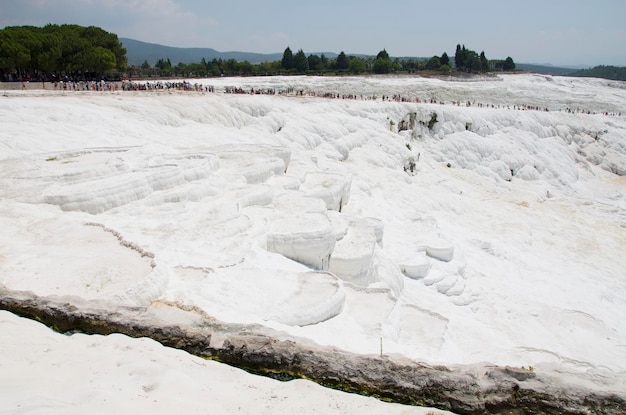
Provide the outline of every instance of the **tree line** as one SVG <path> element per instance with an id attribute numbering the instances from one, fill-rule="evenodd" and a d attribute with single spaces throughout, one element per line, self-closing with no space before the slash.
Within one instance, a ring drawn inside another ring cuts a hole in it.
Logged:
<path id="1" fill-rule="evenodd" d="M 592 68 L 579 70 L 569 75 L 569 76 L 584 77 L 591 77 L 602 78 L 611 80 L 626 81 L 626 67 L 609 66 L 601 65 Z"/>
<path id="2" fill-rule="evenodd" d="M 483 51 L 479 54 L 458 44 L 453 62 L 446 53 L 426 59 L 422 58 L 392 58 L 384 48 L 375 56 L 361 56 L 347 55 L 342 51 L 334 58 L 313 54 L 306 55 L 301 48 L 294 53 L 288 45 L 280 60 L 255 64 L 245 61 L 215 59 L 208 61 L 203 58 L 201 62 L 185 64 L 181 62 L 173 65 L 169 58 L 161 58 L 153 66 L 146 61 L 141 65 L 127 66 L 126 50 L 118 39 L 117 35 L 94 26 L 84 27 L 77 25 L 49 25 L 42 27 L 26 26 L 6 27 L 0 31 L 0 79 L 5 81 L 34 79 L 52 81 L 66 78 L 77 80 L 130 77 L 131 79 L 150 77 L 190 77 L 275 75 L 280 74 L 369 74 L 414 73 L 418 71 L 435 71 L 446 73 L 453 71 L 472 72 L 504 71 L 516 69 L 513 61 L 509 56 L 504 60 L 488 60 Z"/>
<path id="3" fill-rule="evenodd" d="M 280 60 L 255 64 L 245 61 L 214 59 L 208 62 L 204 57 L 200 63 L 181 64 L 173 65 L 169 59 L 160 58 L 153 67 L 146 60 L 142 65 L 130 67 L 129 72 L 130 77 L 166 77 L 249 76 L 287 74 L 369 74 L 414 73 L 418 71 L 435 71 L 443 73 L 454 71 L 474 73 L 496 71 L 511 71 L 515 69 L 515 62 L 509 57 L 503 60 L 488 60 L 483 51 L 479 54 L 459 45 L 453 62 L 445 51 L 441 56 L 434 56 L 428 59 L 418 58 L 392 58 L 384 48 L 375 56 L 361 56 L 347 55 L 342 51 L 334 58 L 313 54 L 306 55 L 301 48 L 295 54 L 288 45 Z"/>
<path id="4" fill-rule="evenodd" d="M 122 47 L 116 35 L 94 26 L 85 27 L 77 25 L 56 25 L 50 24 L 43 27 L 25 26 L 6 27 L 0 31 L 0 75 L 2 80 L 22 80 L 29 79 L 48 80 L 61 79 L 66 76 L 76 79 L 91 79 L 103 77 L 107 74 L 114 76 L 125 71 L 127 66 L 126 49 Z"/>

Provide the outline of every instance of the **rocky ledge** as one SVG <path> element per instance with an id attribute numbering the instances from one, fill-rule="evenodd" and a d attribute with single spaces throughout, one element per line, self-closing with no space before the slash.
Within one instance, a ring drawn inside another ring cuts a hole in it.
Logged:
<path id="1" fill-rule="evenodd" d="M 558 414 L 562 415 L 587 414 L 626 414 L 626 402 L 624 397 L 613 393 L 590 390 L 580 386 L 564 384 L 562 380 L 524 369 L 484 365 L 444 367 L 427 365 L 398 356 L 357 355 L 334 348 L 320 346 L 305 339 L 296 338 L 260 325 L 230 324 L 218 321 L 196 309 L 175 304 L 156 303 L 149 307 L 124 307 L 100 301 L 89 301 L 74 297 L 41 297 L 29 292 L 12 291 L 0 286 L 0 308 L 21 316 L 34 319 L 62 333 L 76 332 L 105 335 L 119 333 L 134 337 L 148 337 L 166 346 L 184 350 L 200 357 L 212 359 L 250 371 L 284 380 L 304 378 L 332 388 L 373 396 L 392 402 L 440 408 L 460 414 Z"/>

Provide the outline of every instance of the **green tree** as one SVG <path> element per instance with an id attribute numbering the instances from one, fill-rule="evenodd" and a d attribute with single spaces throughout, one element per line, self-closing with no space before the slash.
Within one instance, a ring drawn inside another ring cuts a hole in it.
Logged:
<path id="1" fill-rule="evenodd" d="M 482 51 L 480 56 L 474 50 L 466 49 L 465 45 L 462 46 L 457 44 L 457 48 L 455 54 L 455 65 L 457 71 L 474 72 L 478 72 L 489 69 L 489 62 Z"/>
<path id="2" fill-rule="evenodd" d="M 155 67 L 161 70 L 171 69 L 172 67 L 171 61 L 168 57 L 167 60 L 161 58 L 156 62 Z"/>
<path id="3" fill-rule="evenodd" d="M 626 67 L 621 67 L 600 65 L 589 69 L 584 69 L 580 70 L 568 75 L 568 76 L 581 77 L 593 77 L 614 80 L 626 81 Z"/>
<path id="4" fill-rule="evenodd" d="M 337 70 L 347 70 L 349 67 L 349 60 L 345 53 L 341 51 L 336 60 L 335 66 Z"/>
<path id="5" fill-rule="evenodd" d="M 296 71 L 302 73 L 302 72 L 306 72 L 309 68 L 308 60 L 305 54 L 302 49 L 299 49 L 294 58 L 294 67 Z"/>
<path id="6" fill-rule="evenodd" d="M 310 70 L 314 70 L 318 71 L 322 69 L 321 66 L 321 60 L 319 56 L 311 54 L 307 58 L 308 62 L 308 66 Z"/>
<path id="7" fill-rule="evenodd" d="M 327 57 L 322 53 L 320 57 L 320 69 L 323 70 L 328 69 L 329 66 L 329 62 Z"/>
<path id="8" fill-rule="evenodd" d="M 421 69 L 421 66 L 417 59 L 408 58 L 410 59 L 403 59 L 401 62 L 401 70 L 411 73 Z"/>
<path id="9" fill-rule="evenodd" d="M 62 54 L 61 40 L 57 33 L 53 33 L 46 35 L 42 35 L 42 50 L 36 55 L 34 63 L 36 70 L 46 73 L 52 73 L 59 64 Z"/>
<path id="10" fill-rule="evenodd" d="M 234 58 L 230 58 L 222 63 L 222 68 L 224 72 L 228 75 L 235 75 L 239 73 L 239 64 Z"/>
<path id="11" fill-rule="evenodd" d="M 365 73 L 367 69 L 366 61 L 362 58 L 351 56 L 349 56 L 349 65 L 348 69 L 350 73 L 357 74 Z"/>
<path id="12" fill-rule="evenodd" d="M 482 64 L 479 55 L 475 52 L 467 49 L 466 53 L 464 65 L 467 72 L 478 72 L 482 69 Z"/>
<path id="13" fill-rule="evenodd" d="M 205 61 L 204 57 L 200 63 L 191 63 L 187 65 L 188 72 L 190 77 L 206 77 L 207 75 L 207 70 L 206 59 Z"/>
<path id="14" fill-rule="evenodd" d="M 393 63 L 390 58 L 386 50 L 384 49 L 378 53 L 376 58 L 373 64 L 373 72 L 377 74 L 383 74 L 390 73 L 393 68 Z"/>
<path id="15" fill-rule="evenodd" d="M 187 65 L 182 62 L 179 62 L 174 69 L 175 74 L 178 76 L 187 77 L 188 73 L 188 69 Z"/>
<path id="16" fill-rule="evenodd" d="M 281 61 L 277 60 L 277 61 L 272 62 L 271 66 L 273 74 L 274 73 L 280 73 L 283 68 L 282 67 Z"/>
<path id="17" fill-rule="evenodd" d="M 466 67 L 465 66 L 465 46 L 461 47 L 462 46 L 458 43 L 456 47 L 455 58 L 455 65 L 457 69 L 457 70 L 461 70 Z"/>
<path id="18" fill-rule="evenodd" d="M 483 50 L 480 54 L 479 58 L 481 63 L 481 70 L 484 71 L 489 71 L 490 67 L 489 62 L 485 55 L 484 51 Z"/>
<path id="19" fill-rule="evenodd" d="M 79 36 L 85 39 L 94 47 L 101 47 L 109 50 L 114 57 L 115 63 L 115 68 L 122 71 L 126 66 L 126 50 L 119 41 L 117 35 L 109 33 L 98 27 L 90 26 L 85 28 L 81 28 L 78 30 Z"/>
<path id="20" fill-rule="evenodd" d="M 390 57 L 386 49 L 382 49 L 384 50 L 379 51 L 376 58 L 379 59 L 390 59 Z"/>
<path id="21" fill-rule="evenodd" d="M 443 66 L 444 65 L 448 65 L 450 64 L 450 60 L 449 57 L 445 51 L 441 56 L 440 60 L 440 64 Z"/>
<path id="22" fill-rule="evenodd" d="M 253 70 L 253 66 L 252 65 L 249 61 L 245 60 L 246 61 L 240 62 L 239 67 L 240 70 L 243 75 L 249 75 L 251 74 Z"/>
<path id="23" fill-rule="evenodd" d="M 214 76 L 219 76 L 223 74 L 224 72 L 223 65 L 223 61 L 220 57 L 219 59 L 214 58 L 211 63 L 211 71 Z"/>
<path id="24" fill-rule="evenodd" d="M 439 57 L 440 56 L 432 56 L 434 57 L 430 58 L 426 65 L 426 69 L 433 70 L 438 70 L 441 66 L 441 61 Z"/>
<path id="25" fill-rule="evenodd" d="M 391 72 L 393 64 L 390 59 L 380 59 L 378 58 L 374 60 L 373 67 L 373 72 L 377 74 L 386 74 Z"/>
<path id="26" fill-rule="evenodd" d="M 4 74 L 15 72 L 19 74 L 42 74 L 62 73 L 72 75 L 83 75 L 88 72 L 93 74 L 97 72 L 101 74 L 113 70 L 121 71 L 126 69 L 126 49 L 122 47 L 116 35 L 107 32 L 94 26 L 84 27 L 76 25 L 50 25 L 41 28 L 32 26 L 22 26 L 10 27 L 0 30 L 0 71 Z"/>
<path id="27" fill-rule="evenodd" d="M 13 70 L 19 70 L 24 69 L 29 63 L 31 59 L 30 50 L 17 40 L 8 37 L 0 42 L 0 70 L 7 73 Z"/>
<path id="28" fill-rule="evenodd" d="M 260 65 L 259 70 L 261 74 L 268 75 L 274 73 L 271 62 L 262 62 Z"/>
<path id="29" fill-rule="evenodd" d="M 512 58 L 511 57 L 507 57 L 505 60 L 503 68 L 504 70 L 509 71 L 515 70 L 515 64 Z"/>
<path id="30" fill-rule="evenodd" d="M 116 58 L 114 53 L 109 49 L 99 46 L 95 48 L 90 50 L 86 57 L 86 67 L 90 70 L 94 72 L 99 74 L 103 74 L 108 71 L 112 70 L 116 68 Z"/>
<path id="31" fill-rule="evenodd" d="M 289 70 L 294 68 L 294 59 L 293 54 L 289 46 L 285 49 L 281 62 L 282 67 L 286 70 Z"/>

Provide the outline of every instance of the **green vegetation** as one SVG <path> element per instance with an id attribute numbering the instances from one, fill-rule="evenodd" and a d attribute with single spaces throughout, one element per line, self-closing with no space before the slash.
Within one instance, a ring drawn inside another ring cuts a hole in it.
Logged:
<path id="1" fill-rule="evenodd" d="M 294 68 L 296 72 L 301 73 L 305 72 L 309 69 L 308 60 L 305 54 L 302 49 L 299 49 L 295 56 L 294 57 Z"/>
<path id="2" fill-rule="evenodd" d="M 50 81 L 68 78 L 74 80 L 113 79 L 125 76 L 131 78 L 158 78 L 175 77 L 192 78 L 218 76 L 248 76 L 290 74 L 313 74 L 320 75 L 414 73 L 418 71 L 427 71 L 431 73 L 470 72 L 483 72 L 495 70 L 514 70 L 515 65 L 510 57 L 501 61 L 489 61 L 483 52 L 478 54 L 457 44 L 454 68 L 447 53 L 427 59 L 421 58 L 392 58 L 384 48 L 375 56 L 347 55 L 342 51 L 333 59 L 322 55 L 306 54 L 301 48 L 294 54 L 289 46 L 285 49 L 281 59 L 252 64 L 247 60 L 214 58 L 210 61 L 203 57 L 200 62 L 173 64 L 168 56 L 157 57 L 153 67 L 147 59 L 140 65 L 127 66 L 126 50 L 116 35 L 93 26 L 85 27 L 74 25 L 47 25 L 41 28 L 30 26 L 10 27 L 0 30 L 0 80 L 39 80 Z"/>
<path id="3" fill-rule="evenodd" d="M 50 25 L 42 28 L 27 26 L 6 27 L 0 31 L 0 80 L 23 80 L 28 79 L 51 80 L 68 76 L 74 79 L 94 79 L 126 70 L 126 51 L 119 42 L 117 36 L 94 26 L 86 27 L 75 25 Z"/>
<path id="4" fill-rule="evenodd" d="M 428 71 L 438 73 L 449 73 L 453 70 L 450 59 L 447 53 L 427 59 L 419 58 L 392 58 L 384 48 L 375 57 L 347 55 L 342 51 L 333 59 L 327 58 L 324 54 L 318 55 L 311 54 L 307 56 L 301 48 L 294 54 L 289 46 L 284 51 L 280 60 L 253 64 L 246 60 L 240 61 L 231 58 L 226 60 L 213 58 L 210 62 L 203 58 L 201 63 L 179 64 L 174 68 L 170 64 L 164 67 L 162 63 L 163 58 L 159 59 L 153 68 L 146 60 L 141 66 L 131 66 L 128 73 L 132 77 L 147 77 L 151 76 L 160 77 L 175 76 L 182 77 L 237 76 L 291 74 L 328 74 L 332 75 L 353 74 L 378 74 L 401 73 L 410 74 L 419 71 Z M 482 51 L 480 55 L 468 50 L 463 47 L 460 57 L 461 65 L 455 55 L 456 71 L 465 72 L 484 72 L 496 70 L 515 70 L 515 65 L 511 57 L 504 60 L 488 60 Z"/>
<path id="5" fill-rule="evenodd" d="M 349 60 L 348 58 L 342 50 L 341 52 L 338 56 L 335 62 L 335 66 L 331 65 L 331 68 L 334 69 L 341 71 L 349 68 Z M 355 59 L 354 56 L 353 59 Z"/>
<path id="6" fill-rule="evenodd" d="M 213 58 L 210 62 L 203 58 L 201 62 L 186 64 L 180 63 L 175 67 L 170 64 L 168 59 L 160 58 L 153 67 L 146 60 L 142 65 L 129 67 L 128 72 L 131 78 L 144 77 L 170 77 L 250 76 L 289 74 L 330 75 L 357 74 L 387 74 L 392 73 L 403 74 L 410 74 L 420 71 L 426 71 L 438 73 L 450 73 L 453 69 L 448 55 L 444 52 L 441 57 L 435 56 L 429 59 L 409 58 L 391 58 L 385 50 L 380 51 L 375 58 L 351 55 L 347 55 L 342 50 L 336 58 L 327 58 L 324 54 L 318 55 L 311 54 L 307 56 L 301 48 L 295 55 L 288 46 L 284 51 L 282 59 L 276 61 L 253 64 L 248 61 L 238 61 L 232 58 L 226 60 Z M 483 72 L 495 70 L 511 70 L 516 68 L 510 57 L 505 61 L 488 61 L 482 53 L 482 63 L 488 70 L 466 68 L 456 69 L 461 72 Z M 507 66 L 502 64 L 510 60 L 511 64 Z"/>
<path id="7" fill-rule="evenodd" d="M 289 46 L 284 51 L 281 63 L 282 68 L 287 69 L 285 70 L 290 70 L 294 68 L 294 61 L 293 54 Z"/>
<path id="8" fill-rule="evenodd" d="M 393 71 L 393 63 L 390 57 L 385 49 L 384 49 L 378 53 L 373 63 L 373 72 L 377 74 L 385 74 L 389 73 Z"/>
<path id="9" fill-rule="evenodd" d="M 591 77 L 602 78 L 612 80 L 626 81 L 626 67 L 606 66 L 601 65 L 588 69 L 580 70 L 570 74 L 569 76 L 582 77 Z"/>
<path id="10" fill-rule="evenodd" d="M 457 44 L 455 55 L 455 66 L 458 71 L 471 72 L 486 72 L 494 70 L 503 71 L 513 71 L 516 67 L 512 58 L 508 57 L 503 60 L 488 60 L 485 55 L 484 51 L 479 54 L 472 50 L 468 49 L 463 45 Z"/>

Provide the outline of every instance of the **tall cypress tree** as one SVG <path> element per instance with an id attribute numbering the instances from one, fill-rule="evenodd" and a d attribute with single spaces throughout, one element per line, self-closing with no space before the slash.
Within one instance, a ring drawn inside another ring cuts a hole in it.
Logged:
<path id="1" fill-rule="evenodd" d="M 458 71 L 459 70 L 463 68 L 464 68 L 464 59 L 465 55 L 464 50 L 464 45 L 462 49 L 460 44 L 457 44 L 456 48 L 455 57 L 455 65 Z"/>
<path id="2" fill-rule="evenodd" d="M 490 69 L 489 66 L 489 62 L 485 55 L 484 51 L 482 51 L 479 56 L 481 64 L 481 70 L 483 71 L 487 71 Z"/>

